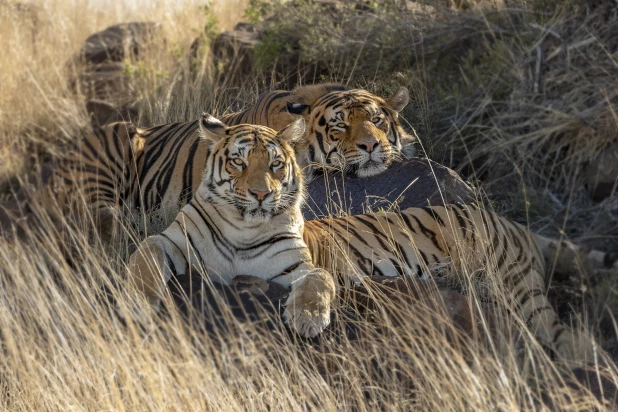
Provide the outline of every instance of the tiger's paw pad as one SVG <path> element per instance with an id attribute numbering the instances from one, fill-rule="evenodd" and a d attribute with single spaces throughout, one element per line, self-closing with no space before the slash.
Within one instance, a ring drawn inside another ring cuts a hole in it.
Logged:
<path id="1" fill-rule="evenodd" d="M 313 338 L 325 330 L 330 323 L 330 309 L 326 310 L 318 308 L 311 309 L 297 305 L 288 305 L 283 315 L 284 322 L 297 332 L 302 337 L 309 338 Z"/>

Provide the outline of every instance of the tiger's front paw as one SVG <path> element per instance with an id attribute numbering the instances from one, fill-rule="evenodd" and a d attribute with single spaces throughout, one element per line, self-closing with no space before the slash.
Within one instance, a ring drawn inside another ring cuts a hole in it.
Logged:
<path id="1" fill-rule="evenodd" d="M 301 337 L 313 338 L 323 331 L 330 323 L 330 311 L 331 303 L 335 295 L 335 289 L 334 282 L 328 273 L 324 272 L 314 272 L 305 277 L 298 286 L 294 287 L 288 299 L 285 304 L 286 309 L 283 315 L 284 321 L 298 333 Z"/>
<path id="2" fill-rule="evenodd" d="M 286 309 L 283 315 L 284 321 L 297 332 L 301 337 L 312 338 L 323 332 L 330 322 L 330 304 L 326 307 L 320 307 L 310 304 L 302 305 L 288 301 L 286 304 Z"/>

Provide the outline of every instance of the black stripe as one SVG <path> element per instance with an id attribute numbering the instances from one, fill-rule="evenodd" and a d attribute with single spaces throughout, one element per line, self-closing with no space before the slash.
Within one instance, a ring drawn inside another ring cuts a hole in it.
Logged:
<path id="1" fill-rule="evenodd" d="M 443 253 L 445 253 L 445 252 L 439 244 L 437 240 L 437 234 L 429 229 L 423 225 L 419 219 L 414 215 L 410 216 L 415 220 L 421 232 L 431 240 L 435 247 Z"/>
<path id="2" fill-rule="evenodd" d="M 301 260 L 291 265 L 281 272 L 281 273 L 270 278 L 271 281 L 279 277 L 288 275 L 298 268 L 300 266 L 305 262 Z"/>
<path id="3" fill-rule="evenodd" d="M 442 226 L 445 227 L 445 224 L 443 220 L 442 219 L 433 208 L 429 207 L 422 207 L 421 209 L 423 210 L 431 217 Z"/>

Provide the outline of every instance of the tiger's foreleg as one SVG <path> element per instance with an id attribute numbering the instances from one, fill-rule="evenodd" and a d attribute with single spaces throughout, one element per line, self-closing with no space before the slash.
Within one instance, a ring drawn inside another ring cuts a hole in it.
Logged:
<path id="1" fill-rule="evenodd" d="M 286 309 L 283 315 L 284 321 L 296 330 L 299 335 L 311 338 L 316 336 L 324 330 L 330 323 L 330 311 L 331 305 L 336 295 L 335 283 L 333 277 L 326 271 L 320 268 L 316 268 L 309 264 L 305 264 L 302 270 L 307 271 L 306 275 L 298 279 L 292 283 L 292 290 L 285 304 Z"/>
<path id="2" fill-rule="evenodd" d="M 152 309 L 158 310 L 168 281 L 170 280 L 173 274 L 172 269 L 174 266 L 174 249 L 168 246 L 169 241 L 161 236 L 151 236 L 141 243 L 139 247 L 131 256 L 129 260 L 128 271 L 130 280 L 134 282 L 136 288 L 143 293 Z"/>

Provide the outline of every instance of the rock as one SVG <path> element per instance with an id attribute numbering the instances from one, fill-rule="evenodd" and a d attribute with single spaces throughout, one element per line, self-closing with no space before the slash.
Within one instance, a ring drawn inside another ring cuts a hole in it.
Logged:
<path id="1" fill-rule="evenodd" d="M 256 64 L 256 57 L 254 52 L 254 48 L 259 42 L 259 34 L 251 23 L 240 23 L 235 26 L 234 30 L 224 32 L 219 35 L 213 40 L 211 45 L 212 55 L 215 67 L 224 66 L 226 73 L 233 73 L 233 78 L 241 80 L 254 71 Z M 197 50 L 200 46 L 201 38 L 198 38 L 191 47 L 193 57 L 197 57 Z"/>
<path id="2" fill-rule="evenodd" d="M 613 143 L 593 162 L 590 163 L 586 172 L 586 182 L 592 198 L 596 201 L 600 201 L 616 193 L 618 189 L 618 143 Z"/>
<path id="3" fill-rule="evenodd" d="M 351 300 L 355 303 L 355 307 L 364 312 L 376 310 L 381 305 L 394 303 L 398 305 L 405 303 L 407 307 L 411 305 L 415 308 L 410 310 L 422 312 L 425 318 L 429 313 L 437 326 L 444 321 L 444 314 L 450 320 L 457 330 L 470 337 L 474 336 L 475 330 L 475 319 L 480 319 L 474 316 L 472 304 L 468 298 L 455 290 L 442 286 L 435 282 L 403 278 L 392 278 L 375 276 L 367 283 L 356 287 L 350 294 Z M 491 318 L 489 311 L 483 311 L 485 319 Z M 375 296 L 381 296 L 378 301 Z"/>
<path id="4" fill-rule="evenodd" d="M 133 101 L 134 97 L 131 88 L 131 78 L 126 74 L 124 63 L 103 63 L 101 64 L 86 67 L 83 71 L 78 74 L 77 79 L 72 79 L 70 86 L 74 89 L 78 88 L 84 96 L 86 100 L 102 100 L 118 105 Z"/>
<path id="5" fill-rule="evenodd" d="M 0 237 L 7 240 L 18 239 L 22 240 L 27 238 L 28 229 L 32 224 L 34 217 L 24 211 L 20 206 L 19 202 L 13 200 L 4 202 L 0 202 Z"/>
<path id="6" fill-rule="evenodd" d="M 330 214 L 337 215 L 341 213 L 358 214 L 369 211 L 386 210 L 401 210 L 411 207 L 439 206 L 448 203 L 469 203 L 473 198 L 473 190 L 452 170 L 427 159 L 414 158 L 403 162 L 393 164 L 386 173 L 367 178 L 359 178 L 344 176 L 338 173 L 330 173 L 321 177 L 317 177 L 309 184 L 307 201 L 303 211 L 304 217 L 309 220 L 322 218 Z"/>
<path id="7" fill-rule="evenodd" d="M 268 23 L 269 19 L 254 26 L 249 23 L 238 23 L 233 30 L 221 33 L 211 42 L 211 51 L 215 67 L 221 67 L 225 74 L 225 81 L 234 84 L 243 84 L 249 74 L 260 72 L 267 78 L 267 83 L 277 83 L 282 88 L 292 89 L 304 79 L 318 79 L 323 75 L 328 77 L 329 72 L 323 65 L 304 62 L 300 59 L 300 46 L 297 39 L 287 38 L 288 43 L 285 50 L 267 51 L 273 54 L 272 61 L 267 61 L 260 65 L 259 46 L 264 39 L 264 28 Z M 203 41 L 201 37 L 195 40 L 191 47 L 191 56 L 195 59 Z M 326 8 L 335 6 L 336 1 L 325 1 L 320 4 Z"/>
<path id="8" fill-rule="evenodd" d="M 160 24 L 151 22 L 133 22 L 111 26 L 100 32 L 93 34 L 87 38 L 79 53 L 68 64 L 76 68 L 76 74 L 69 77 L 69 86 L 71 90 L 79 91 L 85 98 L 88 112 L 93 114 L 93 124 L 102 125 L 135 115 L 135 92 L 132 86 L 132 80 L 127 71 L 125 60 L 136 61 L 148 45 L 152 37 L 158 32 Z"/>
<path id="9" fill-rule="evenodd" d="M 79 54 L 83 61 L 90 64 L 98 64 L 106 62 L 121 62 L 127 58 L 137 58 L 141 51 L 160 27 L 160 23 L 148 22 L 131 22 L 111 26 L 100 32 L 93 34 L 87 38 Z"/>
<path id="10" fill-rule="evenodd" d="M 589 391 L 610 410 L 615 410 L 618 406 L 618 387 L 613 376 L 612 368 L 591 364 L 585 367 L 577 367 L 572 370 L 573 374 L 574 380 L 567 380 L 567 385 L 572 388 L 578 391 L 584 388 Z"/>

